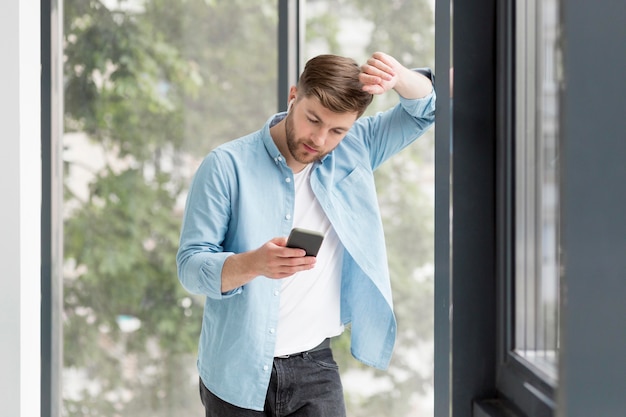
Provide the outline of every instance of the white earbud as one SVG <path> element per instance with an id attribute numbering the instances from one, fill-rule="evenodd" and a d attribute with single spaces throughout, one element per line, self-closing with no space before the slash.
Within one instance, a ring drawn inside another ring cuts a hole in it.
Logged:
<path id="1" fill-rule="evenodd" d="M 293 99 L 289 101 L 287 111 L 289 113 L 295 100 L 296 99 Z"/>

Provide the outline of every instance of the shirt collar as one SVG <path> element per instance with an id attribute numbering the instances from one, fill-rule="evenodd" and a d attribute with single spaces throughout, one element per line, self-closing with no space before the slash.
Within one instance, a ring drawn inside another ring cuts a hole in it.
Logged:
<path id="1" fill-rule="evenodd" d="M 285 158 L 280 152 L 275 143 L 270 133 L 270 128 L 281 121 L 288 114 L 285 112 L 273 115 L 269 118 L 262 129 L 261 134 L 264 145 L 269 155 L 274 161 L 277 164 L 281 163 L 285 163 Z"/>

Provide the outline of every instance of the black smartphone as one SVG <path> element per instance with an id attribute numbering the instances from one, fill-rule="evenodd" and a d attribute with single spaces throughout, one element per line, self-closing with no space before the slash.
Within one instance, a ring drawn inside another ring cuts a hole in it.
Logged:
<path id="1" fill-rule="evenodd" d="M 322 233 L 301 228 L 293 228 L 290 233 L 286 246 L 292 248 L 298 248 L 306 250 L 306 256 L 317 256 L 319 250 L 321 246 L 324 236 Z"/>

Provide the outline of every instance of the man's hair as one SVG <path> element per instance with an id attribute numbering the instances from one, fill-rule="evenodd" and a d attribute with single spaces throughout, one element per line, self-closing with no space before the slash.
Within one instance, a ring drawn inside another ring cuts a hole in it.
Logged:
<path id="1" fill-rule="evenodd" d="M 357 113 L 357 118 L 363 114 L 373 99 L 373 95 L 362 90 L 363 84 L 359 81 L 360 67 L 353 59 L 335 55 L 325 54 L 312 58 L 307 62 L 298 82 L 298 91 L 306 97 L 316 97 L 325 108 L 337 113 Z"/>

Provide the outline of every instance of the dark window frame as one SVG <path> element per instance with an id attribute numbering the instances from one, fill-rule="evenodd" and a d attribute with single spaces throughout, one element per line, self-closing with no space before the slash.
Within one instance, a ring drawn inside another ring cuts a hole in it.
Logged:
<path id="1" fill-rule="evenodd" d="M 554 389 L 538 374 L 513 352 L 515 224 L 515 161 L 514 157 L 515 95 L 515 0 L 496 1 L 479 0 L 468 4 L 455 4 L 451 30 L 442 32 L 438 26 L 437 67 L 449 62 L 446 55 L 451 56 L 454 65 L 454 107 L 439 93 L 438 115 L 450 115 L 451 127 L 447 127 L 447 121 L 438 119 L 436 133 L 436 162 L 442 164 L 436 168 L 436 233 L 436 255 L 435 322 L 442 325 L 441 329 L 436 327 L 435 390 L 436 416 L 514 416 L 551 417 L 554 411 Z M 440 0 L 437 4 L 442 14 L 450 7 L 450 1 Z M 449 32 L 453 43 L 450 54 L 443 39 Z M 453 149 L 446 166 L 448 149 Z M 447 19 L 441 18 L 438 23 L 445 25 Z M 447 147 L 451 136 L 453 147 Z M 449 312 L 445 307 L 454 306 Z"/>
<path id="2" fill-rule="evenodd" d="M 496 187 L 496 246 L 495 266 L 497 334 L 497 355 L 495 363 L 496 376 L 494 397 L 476 403 L 474 411 L 476 415 L 497 416 L 506 412 L 521 416 L 548 417 L 553 415 L 555 407 L 555 388 L 539 372 L 514 353 L 515 289 L 515 152 L 515 5 L 513 0 L 507 0 L 496 4 L 497 25 L 496 50 Z"/>
<path id="3" fill-rule="evenodd" d="M 40 246 L 41 266 L 40 280 L 41 286 L 41 305 L 40 309 L 41 329 L 40 351 L 41 357 L 40 380 L 40 417 L 57 417 L 61 415 L 62 402 L 61 385 L 61 375 L 63 363 L 63 352 L 62 307 L 63 303 L 62 282 L 62 261 L 63 227 L 62 211 L 63 181 L 61 152 L 62 114 L 63 109 L 62 50 L 62 0 L 40 0 L 40 29 L 41 89 L 40 107 L 41 121 L 41 242 Z"/>
<path id="4" fill-rule="evenodd" d="M 626 8 L 624 2 L 605 2 L 602 8 L 591 2 L 560 2 L 563 72 L 567 86 L 560 91 L 561 245 L 565 255 L 562 259 L 561 293 L 568 295 L 559 299 L 560 343 L 557 390 L 510 353 L 512 345 L 512 255 L 514 206 L 512 198 L 513 170 L 512 148 L 513 104 L 513 0 L 498 2 L 483 0 L 454 3 L 455 22 L 446 27 L 451 0 L 435 0 L 438 13 L 436 60 L 439 83 L 447 81 L 443 73 L 451 59 L 455 64 L 454 113 L 445 95 L 439 94 L 437 125 L 436 130 L 436 165 L 436 203 L 435 336 L 435 417 L 473 417 L 534 416 L 558 414 L 571 416 L 616 415 L 623 409 L 626 334 L 616 331 L 625 312 L 623 272 L 626 268 L 624 253 L 626 196 L 621 192 L 626 175 L 624 133 L 626 124 L 622 109 L 626 107 L 626 85 L 623 81 L 624 54 L 616 54 L 626 37 L 622 17 Z M 457 192 L 459 187 L 484 187 L 485 177 L 467 178 L 478 167 L 497 176 L 490 195 L 498 197 L 494 203 L 477 200 L 475 191 Z M 492 226 L 477 209 L 493 210 L 497 213 L 493 252 L 477 249 L 476 222 L 487 243 Z M 488 138 L 494 127 L 490 114 L 471 113 L 471 106 L 490 112 L 489 99 L 497 97 L 493 120 L 497 120 L 495 162 L 484 155 L 491 150 Z M 484 262 L 498 261 L 487 277 L 475 272 L 471 257 L 485 255 Z M 474 325 L 481 320 L 491 321 L 494 316 L 499 318 L 490 330 Z M 449 139 L 454 141 L 453 163 L 447 165 Z M 497 20 L 497 27 L 485 34 L 484 27 Z M 446 47 L 453 35 L 456 43 L 454 50 Z M 491 347 L 497 345 L 497 352 L 491 357 Z M 495 377 L 483 372 L 488 366 Z M 453 126 L 448 130 L 448 116 Z M 490 285 L 497 289 L 492 295 Z"/>
<path id="5" fill-rule="evenodd" d="M 515 96 L 515 4 L 513 0 L 497 2 L 497 14 L 496 75 L 497 90 L 496 122 L 497 148 L 496 163 L 496 211 L 497 215 L 496 238 L 496 260 L 497 336 L 498 342 L 496 366 L 496 387 L 502 408 L 524 415 L 536 417 L 551 417 L 555 412 L 555 387 L 539 372 L 514 353 L 515 315 L 515 215 L 516 211 L 515 190 Z"/>

